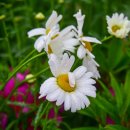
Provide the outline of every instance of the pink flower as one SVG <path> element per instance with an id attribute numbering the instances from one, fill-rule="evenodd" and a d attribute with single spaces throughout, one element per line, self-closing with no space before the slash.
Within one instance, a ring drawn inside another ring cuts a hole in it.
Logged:
<path id="1" fill-rule="evenodd" d="M 112 87 L 110 88 L 109 89 L 109 90 L 113 97 L 114 95 L 115 97 L 115 93 Z"/>
<path id="2" fill-rule="evenodd" d="M 8 120 L 8 117 L 6 113 L 0 113 L 0 128 L 3 130 L 5 130 Z"/>
<path id="3" fill-rule="evenodd" d="M 33 84 L 30 84 L 26 82 L 21 85 L 19 86 L 18 87 L 10 98 L 9 101 L 14 102 L 19 102 L 29 104 L 33 104 L 34 102 L 34 97 L 30 90 Z M 12 77 L 7 83 L 5 86 L 3 91 L 0 91 L 0 95 L 4 97 L 5 98 L 9 97 L 8 96 L 13 90 L 16 84 L 17 84 L 23 81 L 28 73 L 28 71 L 24 72 L 26 73 L 18 73 L 17 72 L 16 77 Z M 26 113 L 30 111 L 30 108 L 28 107 L 24 107 L 18 106 L 11 104 L 10 106 L 14 111 L 17 119 L 18 117 L 19 119 L 19 115 L 22 111 L 22 113 Z M 48 119 L 51 119 L 56 118 L 58 122 L 61 122 L 62 121 L 62 117 L 61 117 L 58 112 L 58 114 L 56 114 L 53 108 L 52 108 L 49 113 L 48 115 Z M 34 117 L 28 117 L 27 120 L 28 123 L 27 130 L 33 130 L 34 128 L 32 124 L 32 118 Z M 3 123 L 1 124 L 3 124 L 2 129 L 4 130 L 3 127 L 4 125 L 6 129 L 6 124 L 7 121 L 5 120 L 4 119 L 5 119 L 8 117 L 4 118 L 3 119 L 3 120 L 2 121 L 6 123 Z M 19 126 L 20 124 L 20 129 L 22 129 L 22 125 L 24 124 L 20 123 Z M 36 104 L 39 105 L 39 100 L 38 101 L 37 99 Z M 44 114 L 43 119 L 45 116 Z M 38 95 L 37 96 L 38 98 Z"/>
<path id="4" fill-rule="evenodd" d="M 15 102 L 15 101 L 19 102 L 23 102 L 29 104 L 35 103 L 34 102 L 34 97 L 31 92 L 30 90 L 31 86 L 31 85 L 27 83 L 23 83 L 22 85 L 18 86 L 17 90 L 14 93 L 10 98 L 10 101 Z M 16 77 L 13 77 L 9 80 L 4 89 L 3 92 L 1 92 L 4 97 L 6 98 L 14 88 L 16 84 L 17 83 L 18 83 L 22 82 L 25 78 L 25 77 L 27 74 L 27 72 L 23 73 L 25 74 L 19 73 L 18 74 L 17 72 Z M 28 107 L 22 107 L 18 106 L 10 105 L 14 110 L 16 114 L 16 117 L 18 117 L 20 112 L 26 113 L 30 110 L 29 109 Z"/>
<path id="5" fill-rule="evenodd" d="M 115 124 L 114 120 L 113 120 L 108 116 L 107 115 L 106 122 L 108 124 Z"/>

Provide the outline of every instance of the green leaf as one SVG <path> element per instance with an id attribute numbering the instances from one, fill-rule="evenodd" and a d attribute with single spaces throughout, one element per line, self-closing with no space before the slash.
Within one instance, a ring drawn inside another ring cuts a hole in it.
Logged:
<path id="1" fill-rule="evenodd" d="M 130 48 L 126 48 L 127 51 L 126 52 L 129 57 L 130 57 Z"/>
<path id="2" fill-rule="evenodd" d="M 38 123 L 42 117 L 46 112 L 49 108 L 48 109 L 49 105 L 49 101 L 45 106 L 45 102 L 43 102 L 40 106 L 37 112 L 36 117 L 34 121 L 35 127 L 39 124 Z"/>
<path id="3" fill-rule="evenodd" d="M 105 98 L 98 95 L 97 96 L 97 97 L 94 101 L 95 104 L 101 109 L 108 114 L 115 120 L 116 120 L 118 123 L 119 119 L 115 105 L 111 103 L 106 99 Z"/>
<path id="4" fill-rule="evenodd" d="M 94 49 L 94 54 L 95 56 L 98 55 L 96 58 L 96 60 L 100 65 L 100 66 L 103 70 L 107 71 L 109 66 L 108 65 L 106 60 L 106 56 L 103 54 L 106 53 L 101 50 L 105 48 L 98 48 L 100 47 Z"/>
<path id="5" fill-rule="evenodd" d="M 127 130 L 129 129 L 120 125 L 107 125 L 105 128 L 105 130 Z"/>
<path id="6" fill-rule="evenodd" d="M 129 70 L 126 75 L 124 87 L 124 96 L 125 100 L 124 101 L 123 110 L 122 110 L 124 114 L 125 114 L 125 113 L 127 110 L 130 104 L 130 70 Z"/>
<path id="7" fill-rule="evenodd" d="M 123 101 L 123 98 L 120 86 L 119 85 L 115 78 L 112 74 L 113 73 L 110 73 L 111 83 L 111 87 L 114 89 L 115 95 L 116 100 L 118 109 L 120 109 L 122 105 Z"/>
<path id="8" fill-rule="evenodd" d="M 108 88 L 102 81 L 98 80 L 97 80 L 103 89 L 106 94 L 110 97 L 112 96 L 112 95 L 109 90 Z"/>
<path id="9" fill-rule="evenodd" d="M 42 113 L 43 109 L 44 103 L 42 103 L 39 108 L 36 115 L 34 123 L 37 124 L 40 118 L 40 114 Z"/>
<path id="10" fill-rule="evenodd" d="M 115 68 L 116 66 L 117 68 L 117 66 L 121 61 L 123 57 L 122 45 L 122 41 L 121 43 L 117 38 L 115 42 L 114 40 L 112 44 L 111 42 L 108 49 L 108 65 L 109 65 L 111 70 Z M 115 52 L 116 49 L 116 54 Z"/>
<path id="11" fill-rule="evenodd" d="M 71 130 L 99 130 L 99 128 L 93 127 L 81 127 L 79 128 L 75 128 Z"/>
<path id="12" fill-rule="evenodd" d="M 83 115 L 88 116 L 95 119 L 97 116 L 95 111 L 92 106 L 92 105 L 87 108 L 79 111 L 79 113 Z"/>
<path id="13" fill-rule="evenodd" d="M 6 128 L 6 130 L 11 130 L 14 125 L 15 127 L 18 122 L 18 120 L 13 120 L 11 123 L 10 122 Z"/>

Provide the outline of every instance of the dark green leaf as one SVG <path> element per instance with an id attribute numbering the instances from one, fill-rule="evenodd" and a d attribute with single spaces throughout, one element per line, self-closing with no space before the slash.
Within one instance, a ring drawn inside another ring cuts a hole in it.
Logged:
<path id="1" fill-rule="evenodd" d="M 122 109 L 124 110 L 122 110 L 124 114 L 125 114 L 125 113 L 127 110 L 130 104 L 130 71 L 128 71 L 126 75 L 124 89 L 124 100 L 125 98 L 124 103 L 124 104 Z"/>
<path id="2" fill-rule="evenodd" d="M 127 130 L 129 129 L 120 125 L 107 125 L 105 128 L 105 130 Z"/>
<path id="3" fill-rule="evenodd" d="M 110 74 L 111 82 L 111 86 L 114 90 L 117 104 L 117 107 L 120 109 L 122 105 L 123 101 L 123 99 L 121 89 L 118 83 L 115 78 L 112 74 L 111 72 Z"/>
<path id="4" fill-rule="evenodd" d="M 75 128 L 71 130 L 99 130 L 99 128 L 93 127 L 81 127 L 79 128 Z"/>
<path id="5" fill-rule="evenodd" d="M 118 115 L 117 112 L 115 105 L 111 103 L 106 99 L 105 98 L 98 95 L 97 96 L 97 97 L 94 101 L 95 104 L 101 109 L 108 114 L 115 120 L 118 122 L 119 121 L 119 117 L 116 115 Z"/>

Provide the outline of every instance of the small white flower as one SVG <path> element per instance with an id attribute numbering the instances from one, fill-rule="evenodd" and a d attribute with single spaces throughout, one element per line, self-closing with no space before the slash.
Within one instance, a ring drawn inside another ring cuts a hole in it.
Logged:
<path id="1" fill-rule="evenodd" d="M 47 21 L 45 27 L 46 28 L 40 28 L 32 29 L 32 30 L 28 32 L 28 36 L 31 37 L 39 35 L 43 35 L 39 37 L 36 41 L 34 45 L 35 49 L 39 52 L 41 52 L 44 47 L 45 49 L 46 43 L 47 43 L 49 38 L 53 38 L 57 36 L 59 33 L 59 28 L 60 30 L 58 22 L 62 19 L 62 15 L 60 15 L 58 16 L 56 11 L 53 11 L 51 15 Z"/>
<path id="2" fill-rule="evenodd" d="M 46 96 L 46 99 L 50 101 L 56 101 L 56 105 L 59 105 L 57 106 L 64 104 L 64 109 L 67 110 L 71 109 L 71 112 L 76 112 L 76 110 L 79 110 L 89 106 L 90 103 L 88 97 L 86 96 L 96 97 L 96 88 L 92 85 L 95 84 L 95 79 L 94 81 L 91 77 L 94 75 L 90 72 L 87 72 L 87 71 L 86 67 L 82 66 L 78 67 L 77 69 L 72 72 L 70 72 L 71 67 L 72 67 L 75 60 L 74 56 L 69 57 L 66 53 L 65 53 L 62 58 L 62 60 L 57 58 L 56 55 L 52 54 L 49 61 L 50 68 L 54 77 L 52 77 L 48 79 L 41 85 L 40 90 L 40 94 L 39 98 Z"/>
<path id="3" fill-rule="evenodd" d="M 106 18 L 108 26 L 107 28 L 109 33 L 112 35 L 113 35 L 118 38 L 125 38 L 128 34 L 130 31 L 130 22 L 127 17 L 125 17 L 123 13 L 120 14 L 116 13 L 115 13 L 111 16 L 113 17 L 106 16 Z"/>
<path id="4" fill-rule="evenodd" d="M 93 77 L 97 79 L 101 77 L 100 76 L 98 69 L 97 71 L 97 67 L 99 67 L 99 64 L 92 58 L 88 56 L 85 56 L 83 60 L 83 66 L 85 66 L 86 67 L 88 72 L 92 72 L 93 73 Z"/>
<path id="5" fill-rule="evenodd" d="M 76 30 L 77 34 L 76 36 L 79 42 L 81 43 L 79 47 L 77 52 L 77 56 L 81 59 L 83 59 L 86 54 L 87 54 L 91 57 L 94 58 L 95 56 L 91 53 L 92 49 L 91 42 L 96 43 L 102 44 L 101 43 L 101 42 L 95 38 L 93 37 L 83 36 L 82 28 L 83 28 L 84 21 L 85 15 L 82 15 L 81 10 L 78 10 L 80 11 L 73 16 L 76 18 L 77 22 L 78 25 Z"/>

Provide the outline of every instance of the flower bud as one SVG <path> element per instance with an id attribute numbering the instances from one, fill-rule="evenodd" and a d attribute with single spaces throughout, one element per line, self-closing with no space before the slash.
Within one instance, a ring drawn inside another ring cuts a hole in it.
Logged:
<path id="1" fill-rule="evenodd" d="M 32 83 L 37 79 L 33 76 L 35 75 L 29 74 L 27 75 L 26 75 L 25 79 L 26 79 L 28 83 Z"/>
<path id="2" fill-rule="evenodd" d="M 45 18 L 45 17 L 43 13 L 40 12 L 35 15 L 35 19 L 40 20 L 46 19 Z"/>

